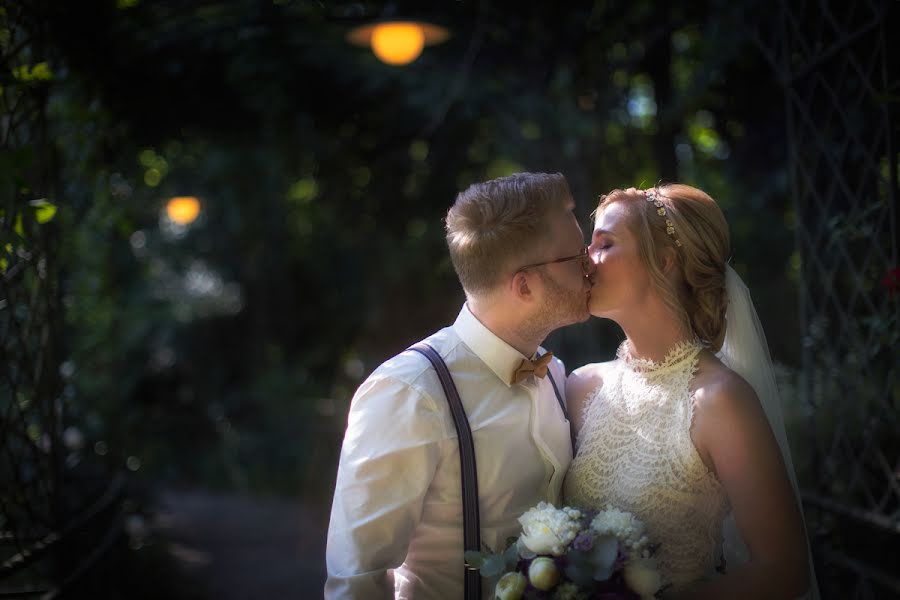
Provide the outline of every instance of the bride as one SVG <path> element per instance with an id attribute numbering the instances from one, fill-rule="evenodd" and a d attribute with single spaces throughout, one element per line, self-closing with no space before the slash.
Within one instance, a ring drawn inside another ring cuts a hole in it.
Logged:
<path id="1" fill-rule="evenodd" d="M 601 508 L 608 504 L 633 513 L 646 524 L 648 537 L 660 545 L 656 557 L 670 598 L 778 598 L 817 597 L 797 491 L 765 339 L 743 282 L 726 263 L 730 252 L 727 223 L 717 204 L 700 189 L 676 184 L 645 190 L 616 190 L 601 198 L 589 251 L 597 267 L 590 303 L 591 314 L 616 321 L 626 335 L 614 361 L 583 366 L 570 375 L 566 388 L 577 451 L 563 488 L 567 505 Z"/>

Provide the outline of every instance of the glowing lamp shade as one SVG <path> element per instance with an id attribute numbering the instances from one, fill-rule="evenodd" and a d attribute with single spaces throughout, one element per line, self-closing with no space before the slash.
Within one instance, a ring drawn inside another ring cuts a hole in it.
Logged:
<path id="1" fill-rule="evenodd" d="M 421 27 L 413 23 L 388 23 L 374 27 L 371 38 L 371 46 L 374 53 L 382 62 L 392 65 L 403 65 L 414 61 L 421 53 L 424 47 L 425 39 L 424 33 Z"/>
<path id="2" fill-rule="evenodd" d="M 418 58 L 426 45 L 431 45 L 443 42 L 449 37 L 447 30 L 432 24 L 409 21 L 392 21 L 368 25 L 356 28 L 347 35 L 348 41 L 358 46 L 371 46 L 373 52 L 381 61 L 389 65 L 400 66 L 411 63 Z"/>
<path id="3" fill-rule="evenodd" d="M 197 197 L 189 196 L 178 196 L 170 199 L 166 206 L 166 211 L 169 218 L 174 222 L 181 225 L 186 225 L 191 223 L 198 217 L 200 210 L 200 203 Z"/>

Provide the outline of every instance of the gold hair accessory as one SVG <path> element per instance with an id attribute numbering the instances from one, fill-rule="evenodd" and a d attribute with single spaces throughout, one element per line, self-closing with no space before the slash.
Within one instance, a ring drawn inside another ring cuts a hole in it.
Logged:
<path id="1" fill-rule="evenodd" d="M 673 238 L 675 245 L 679 247 L 682 247 L 682 242 L 677 238 L 673 221 L 669 218 L 664 204 L 657 194 L 655 190 L 651 189 L 643 192 L 647 201 L 649 202 L 653 202 L 657 209 L 656 213 L 660 216 L 665 218 L 666 229 L 666 233 Z"/>

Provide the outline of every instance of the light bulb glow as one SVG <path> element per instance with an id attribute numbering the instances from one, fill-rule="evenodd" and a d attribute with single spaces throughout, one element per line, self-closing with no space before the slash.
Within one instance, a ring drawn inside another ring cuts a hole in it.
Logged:
<path id="1" fill-rule="evenodd" d="M 450 32 L 441 26 L 426 22 L 394 20 L 366 24 L 354 28 L 346 34 L 346 40 L 353 45 L 370 48 L 379 60 L 389 65 L 400 66 L 412 63 L 422 52 L 424 47 L 442 43 L 449 38 Z"/>
<path id="2" fill-rule="evenodd" d="M 198 198 L 191 196 L 180 196 L 171 198 L 166 205 L 166 211 L 170 220 L 180 225 L 186 225 L 192 223 L 198 216 L 201 208 Z"/>
<path id="3" fill-rule="evenodd" d="M 398 23 L 384 23 L 376 26 L 373 30 L 371 36 L 371 47 L 376 56 L 384 63 L 392 65 L 403 65 L 413 62 L 421 53 L 425 44 L 425 35 L 423 29 L 415 23 Z"/>

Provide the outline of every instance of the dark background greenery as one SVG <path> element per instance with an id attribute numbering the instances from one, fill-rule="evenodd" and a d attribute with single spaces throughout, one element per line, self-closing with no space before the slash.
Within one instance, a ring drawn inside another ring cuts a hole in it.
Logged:
<path id="1" fill-rule="evenodd" d="M 783 103 L 772 73 L 748 36 L 754 5 L 693 3 L 689 8 L 575 2 L 565 10 L 541 2 L 513 8 L 457 1 L 425 16 L 449 28 L 453 36 L 404 69 L 381 64 L 371 53 L 342 39 L 351 26 L 381 14 L 381 5 L 237 2 L 53 4 L 43 16 L 66 69 L 56 74 L 54 112 L 68 193 L 60 200 L 71 228 L 64 255 L 70 263 L 66 294 L 76 380 L 92 417 L 88 438 L 105 440 L 112 454 L 139 457 L 144 471 L 169 480 L 294 491 L 311 471 L 326 490 L 334 460 L 332 433 L 340 429 L 352 390 L 380 361 L 453 318 L 463 298 L 446 255 L 441 220 L 456 193 L 471 182 L 522 170 L 563 172 L 569 179 L 586 229 L 598 193 L 617 187 L 678 180 L 704 187 L 723 205 L 732 226 L 735 265 L 753 281 L 777 357 L 796 363 L 796 320 L 791 288 L 792 221 L 786 187 Z M 613 330 L 593 324 L 552 338 L 571 366 L 602 358 L 616 345 Z M 204 208 L 199 222 L 177 236 L 160 229 L 161 210 L 169 195 L 200 196 Z M 422 14 L 412 5 L 393 7 L 405 16 Z"/>
<path id="2" fill-rule="evenodd" d="M 752 289 L 774 355 L 790 377 L 800 360 L 793 211 L 789 192 L 784 94 L 759 46 L 758 31 L 771 26 L 771 4 L 749 0 L 662 4 L 653 2 L 443 2 L 426 11 L 416 2 L 194 1 L 30 2 L 25 12 L 37 31 L 52 77 L 28 83 L 46 90 L 59 211 L 49 224 L 61 237 L 67 368 L 77 400 L 73 411 L 93 460 L 128 469 L 151 489 L 186 486 L 298 497 L 328 507 L 347 407 L 354 389 L 381 361 L 453 319 L 463 298 L 446 254 L 441 219 L 457 193 L 470 183 L 518 171 L 560 171 L 568 177 L 585 230 L 599 192 L 678 180 L 702 187 L 721 203 L 732 229 L 733 263 Z M 343 38 L 352 27 L 391 14 L 428 20 L 448 28 L 452 36 L 407 67 L 390 67 Z M 610 357 L 621 335 L 608 324 L 593 322 L 554 334 L 547 342 L 571 367 Z M 174 228 L 162 217 L 166 200 L 173 195 L 195 195 L 203 202 L 200 219 L 188 228 Z"/>

